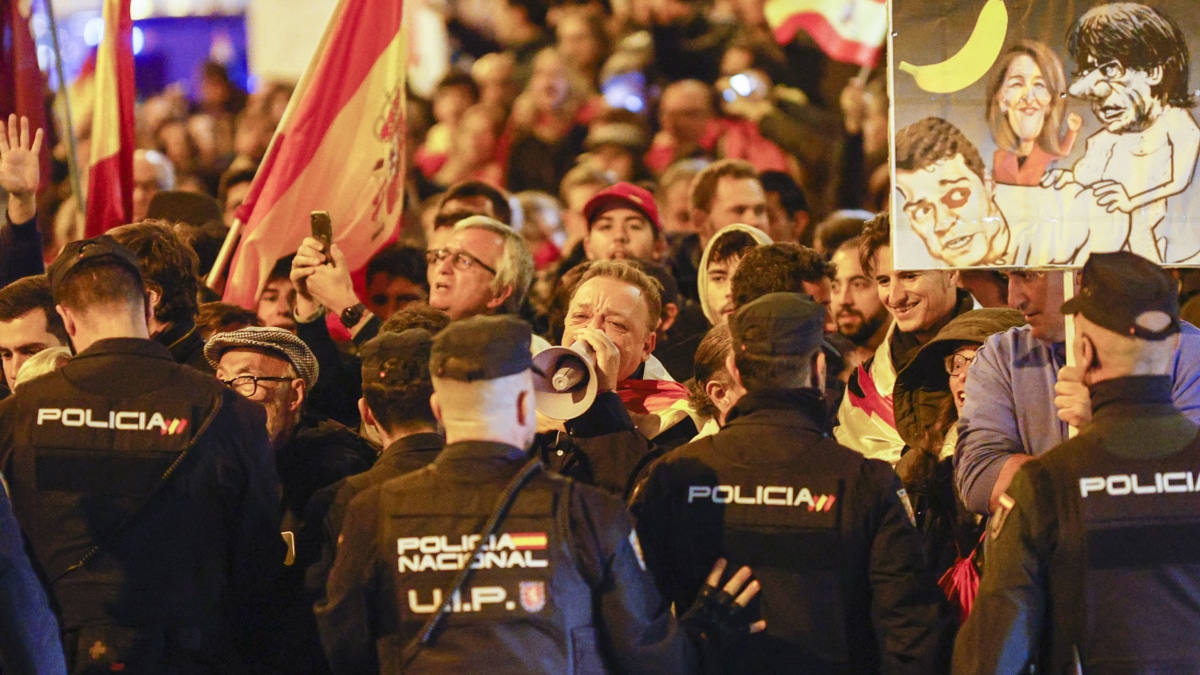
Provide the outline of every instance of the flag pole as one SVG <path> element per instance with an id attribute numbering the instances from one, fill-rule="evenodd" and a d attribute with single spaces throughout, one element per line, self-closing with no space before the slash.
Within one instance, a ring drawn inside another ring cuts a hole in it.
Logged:
<path id="1" fill-rule="evenodd" d="M 230 262 L 240 236 L 243 224 L 241 218 L 235 218 L 220 249 L 212 267 L 205 281 L 206 287 L 217 291 L 224 278 L 226 269 Z"/>
<path id="2" fill-rule="evenodd" d="M 66 81 L 62 63 L 61 51 L 56 21 L 52 4 L 52 0 L 45 0 L 45 7 L 47 15 L 55 53 L 55 65 L 59 86 L 59 93 L 62 103 L 62 113 L 65 123 L 68 148 L 67 161 L 72 190 L 76 197 L 76 205 L 80 214 L 86 214 L 85 198 L 81 188 L 81 177 L 77 159 L 77 141 L 74 129 L 69 99 L 69 87 Z"/>
<path id="3" fill-rule="evenodd" d="M 307 91 L 308 85 L 312 77 L 313 64 L 324 50 L 329 38 L 331 21 L 324 31 L 311 60 L 301 76 L 274 132 L 262 159 L 259 164 L 259 169 L 266 166 L 275 151 L 279 129 L 284 128 L 299 104 L 299 98 Z M 241 217 L 235 217 L 205 282 L 206 286 L 215 291 L 221 286 L 228 273 L 227 267 L 231 264 L 233 255 L 239 243 L 243 223 Z M 255 185 L 260 179 L 258 168 L 250 190 L 251 195 L 255 195 Z M 345 0 L 340 0 L 334 10 L 335 17 Z"/>

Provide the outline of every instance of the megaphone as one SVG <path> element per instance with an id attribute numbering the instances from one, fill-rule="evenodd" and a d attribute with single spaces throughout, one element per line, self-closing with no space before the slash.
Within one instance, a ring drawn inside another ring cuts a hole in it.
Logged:
<path id="1" fill-rule="evenodd" d="M 589 409 L 597 396 L 598 383 L 595 368 L 595 359 L 584 341 L 577 341 L 569 347 L 550 347 L 533 356 L 533 363 L 545 376 L 534 376 L 537 411 L 547 417 L 559 420 L 575 419 Z"/>

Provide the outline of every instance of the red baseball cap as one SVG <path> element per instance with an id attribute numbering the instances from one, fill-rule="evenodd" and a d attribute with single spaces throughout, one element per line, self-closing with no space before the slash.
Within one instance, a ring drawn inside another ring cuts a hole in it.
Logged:
<path id="1" fill-rule="evenodd" d="M 614 208 L 629 208 L 639 212 L 644 215 L 654 228 L 656 234 L 660 231 L 659 214 L 653 195 L 648 191 L 636 185 L 626 182 L 620 182 L 597 193 L 584 206 L 583 213 L 588 223 L 590 231 L 591 224 L 604 212 Z"/>

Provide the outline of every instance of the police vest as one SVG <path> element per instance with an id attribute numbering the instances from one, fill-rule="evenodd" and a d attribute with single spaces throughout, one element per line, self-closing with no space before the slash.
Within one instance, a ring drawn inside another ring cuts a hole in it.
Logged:
<path id="1" fill-rule="evenodd" d="M 1085 452 L 1070 452 L 1046 463 L 1053 485 L 1060 529 L 1049 571 L 1054 628 L 1048 655 L 1060 668 L 1071 664 L 1077 648 L 1084 672 L 1200 672 L 1200 524 L 1200 436 L 1179 453 L 1159 458 L 1123 458 L 1091 447 Z"/>
<path id="2" fill-rule="evenodd" d="M 442 603 L 448 588 L 464 565 L 474 565 L 475 573 L 451 600 L 450 615 L 444 620 L 433 643 L 424 647 L 411 665 L 411 672 L 566 673 L 605 672 L 594 622 L 591 587 L 580 574 L 570 538 L 568 506 L 571 487 L 567 480 L 543 474 L 532 479 L 521 491 L 494 535 L 488 537 L 480 554 L 472 559 L 480 530 L 495 506 L 501 488 L 480 490 L 472 486 L 449 492 L 407 481 L 401 492 L 384 487 L 380 500 L 379 553 L 392 570 L 396 616 L 381 617 L 380 663 L 382 672 L 399 672 L 404 649 Z"/>
<path id="3" fill-rule="evenodd" d="M 719 450 L 707 456 L 719 476 L 696 476 L 676 498 L 683 500 L 679 522 L 688 524 L 689 547 L 675 553 L 703 562 L 726 556 L 731 570 L 748 564 L 764 589 L 750 609 L 759 611 L 770 627 L 766 634 L 754 637 L 756 644 L 746 655 L 773 664 L 789 660 L 799 672 L 823 670 L 831 663 L 847 663 L 858 648 L 847 641 L 847 606 L 862 606 L 864 601 L 847 598 L 845 576 L 861 572 L 847 556 L 841 533 L 847 484 L 843 477 L 832 473 L 765 472 L 760 466 L 719 463 Z M 825 445 L 837 445 L 826 438 L 804 452 L 820 453 Z M 684 590 L 689 599 L 698 591 L 702 578 L 687 580 L 695 586 Z M 795 661 L 802 658 L 816 658 L 812 663 Z"/>
<path id="4" fill-rule="evenodd" d="M 134 670 L 140 667 L 161 668 L 173 658 L 224 658 L 232 647 L 216 600 L 221 594 L 224 542 L 211 526 L 222 518 L 218 496 L 208 487 L 192 489 L 196 460 L 204 455 L 203 448 L 190 448 L 220 411 L 221 388 L 112 397 L 74 389 L 60 371 L 23 388 L 16 418 L 10 480 L 14 505 L 59 606 L 69 660 L 124 663 Z"/>

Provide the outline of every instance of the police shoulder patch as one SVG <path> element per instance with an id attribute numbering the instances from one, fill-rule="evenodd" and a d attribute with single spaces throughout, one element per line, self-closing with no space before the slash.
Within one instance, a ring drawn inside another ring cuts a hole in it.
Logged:
<path id="1" fill-rule="evenodd" d="M 1000 534 L 1004 525 L 1008 515 L 1016 505 L 1016 501 L 1006 493 L 1002 493 L 998 499 L 998 503 L 997 507 L 990 517 L 988 526 L 991 538 L 995 540 Z"/>

